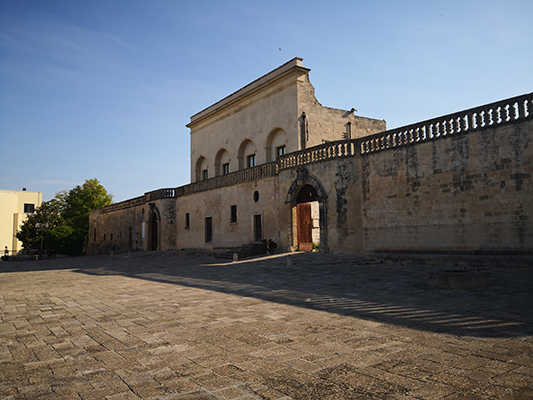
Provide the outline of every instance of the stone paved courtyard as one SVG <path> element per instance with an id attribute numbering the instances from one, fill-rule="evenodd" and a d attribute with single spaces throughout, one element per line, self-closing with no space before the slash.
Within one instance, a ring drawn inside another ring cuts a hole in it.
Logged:
<path id="1" fill-rule="evenodd" d="M 312 253 L 291 255 L 294 265 L 288 266 L 286 254 L 233 262 L 206 257 L 183 256 L 173 253 L 139 253 L 130 255 L 100 256 L 26 262 L 0 262 L 0 399 L 20 399 L 308 399 L 533 399 L 533 269 L 491 269 L 493 288 L 473 291 L 447 291 L 427 287 L 426 271 L 443 268 L 379 263 L 353 256 Z"/>

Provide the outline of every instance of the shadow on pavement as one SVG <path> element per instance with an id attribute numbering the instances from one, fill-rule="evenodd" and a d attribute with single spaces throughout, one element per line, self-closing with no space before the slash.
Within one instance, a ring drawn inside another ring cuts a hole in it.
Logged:
<path id="1" fill-rule="evenodd" d="M 492 268 L 492 288 L 469 291 L 450 291 L 430 288 L 427 283 L 426 272 L 444 267 L 376 263 L 361 257 L 339 254 L 305 253 L 283 254 L 234 262 L 228 262 L 208 257 L 191 257 L 169 252 L 151 252 L 128 255 L 100 256 L 30 262 L 0 263 L 0 272 L 16 272 L 42 270 L 72 269 L 79 273 L 94 275 L 116 275 L 215 291 L 307 308 L 438 333 L 478 337 L 503 337 L 528 336 L 533 334 L 533 269 Z M 288 266 L 288 256 L 293 262 Z"/>

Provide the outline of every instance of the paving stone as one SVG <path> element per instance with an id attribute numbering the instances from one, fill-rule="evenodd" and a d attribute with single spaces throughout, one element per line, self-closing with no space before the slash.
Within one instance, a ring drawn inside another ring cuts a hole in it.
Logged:
<path id="1" fill-rule="evenodd" d="M 286 399 L 458 399 L 533 398 L 533 311 L 529 303 L 533 295 L 533 270 L 492 269 L 495 279 L 491 289 L 453 293 L 429 288 L 425 280 L 426 272 L 437 267 L 387 264 L 358 265 L 362 259 L 354 256 L 315 253 L 293 255 L 293 265 L 288 268 L 283 255 L 227 263 L 207 257 L 184 257 L 176 253 L 154 252 L 120 256 L 103 256 L 0 264 L 0 398 L 79 399 Z"/>

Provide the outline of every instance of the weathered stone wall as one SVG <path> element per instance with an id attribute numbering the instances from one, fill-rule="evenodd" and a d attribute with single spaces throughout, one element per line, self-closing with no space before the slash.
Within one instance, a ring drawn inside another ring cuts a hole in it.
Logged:
<path id="1" fill-rule="evenodd" d="M 150 201 L 141 197 L 140 199 L 146 201 L 136 201 L 137 204 L 127 207 L 120 207 L 120 203 L 113 206 L 115 210 L 109 212 L 105 209 L 91 211 L 89 218 L 89 237 L 87 254 L 105 254 L 126 252 L 132 250 L 152 250 L 152 237 L 155 228 L 157 237 L 155 250 L 174 250 L 176 246 L 176 198 L 167 198 Z M 152 225 L 154 219 L 158 222 Z"/>
<path id="2" fill-rule="evenodd" d="M 254 215 L 261 215 L 262 233 L 264 238 L 270 238 L 279 243 L 278 192 L 278 182 L 277 175 L 190 194 L 176 198 L 165 198 L 152 200 L 147 196 L 131 206 L 113 205 L 114 209 L 93 210 L 90 214 L 90 233 L 87 254 L 98 254 L 122 253 L 132 250 L 154 250 L 152 237 L 155 228 L 157 237 L 155 250 L 202 249 L 228 248 L 239 247 L 254 241 Z M 213 222 L 213 240 L 209 243 L 205 242 L 205 217 L 211 217 Z M 237 222 L 231 222 L 231 208 L 234 204 L 237 208 Z M 186 214 L 189 214 L 189 225 L 186 227 Z M 154 228 L 153 222 L 154 217 L 157 222 Z"/>
<path id="3" fill-rule="evenodd" d="M 309 79 L 309 74 L 298 81 L 298 100 L 300 129 L 304 131 L 300 133 L 305 135 L 305 148 L 319 145 L 327 141 L 335 141 L 349 139 L 355 139 L 381 132 L 386 131 L 386 121 L 357 116 L 351 111 L 327 107 L 322 106 L 315 96 L 315 90 Z"/>
<path id="4" fill-rule="evenodd" d="M 178 198 L 176 215 L 177 219 L 177 249 L 206 249 L 239 247 L 254 241 L 254 215 L 262 215 L 262 228 L 263 238 L 270 238 L 279 243 L 278 185 L 278 178 L 274 176 L 201 192 Z M 211 217 L 213 224 L 213 240 L 210 244 L 205 242 L 205 217 Z M 237 211 L 237 222 L 231 222 L 231 208 L 235 204 Z M 189 216 L 189 228 L 185 224 L 187 212 Z"/>
<path id="5" fill-rule="evenodd" d="M 531 177 L 533 154 L 533 121 L 522 122 L 465 134 L 460 133 L 426 142 L 361 156 L 361 181 L 364 248 L 367 252 L 404 250 L 459 251 L 474 251 L 478 254 L 491 254 L 494 250 L 507 251 L 533 250 L 533 227 L 530 219 L 533 208 L 533 181 Z"/>
<path id="6" fill-rule="evenodd" d="M 336 159 L 326 162 L 309 164 L 302 168 L 287 169 L 280 172 L 279 176 L 280 196 L 280 234 L 283 243 L 288 245 L 282 249 L 289 251 L 295 250 L 298 244 L 296 238 L 297 234 L 294 222 L 295 216 L 296 200 L 299 190 L 307 184 L 311 185 L 318 191 L 320 208 L 320 247 L 321 251 L 356 253 L 362 251 L 362 237 L 360 231 L 361 222 L 360 199 L 360 183 L 358 159 L 353 158 Z"/>

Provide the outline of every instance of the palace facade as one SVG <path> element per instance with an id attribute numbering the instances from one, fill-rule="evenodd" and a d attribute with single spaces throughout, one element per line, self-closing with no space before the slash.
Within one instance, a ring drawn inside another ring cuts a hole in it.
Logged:
<path id="1" fill-rule="evenodd" d="M 295 58 L 191 117 L 189 125 L 191 137 L 191 183 L 182 187 L 162 189 L 91 212 L 88 254 L 145 250 L 165 250 L 234 251 L 267 238 L 275 240 L 282 251 L 319 249 L 328 252 L 396 254 L 503 255 L 530 256 L 533 249 L 533 231 L 529 217 L 533 209 L 533 144 L 533 94 L 528 94 L 387 131 L 384 121 L 356 116 L 353 111 L 324 107 L 317 101 L 309 77 L 310 70 L 302 66 L 302 59 Z"/>

